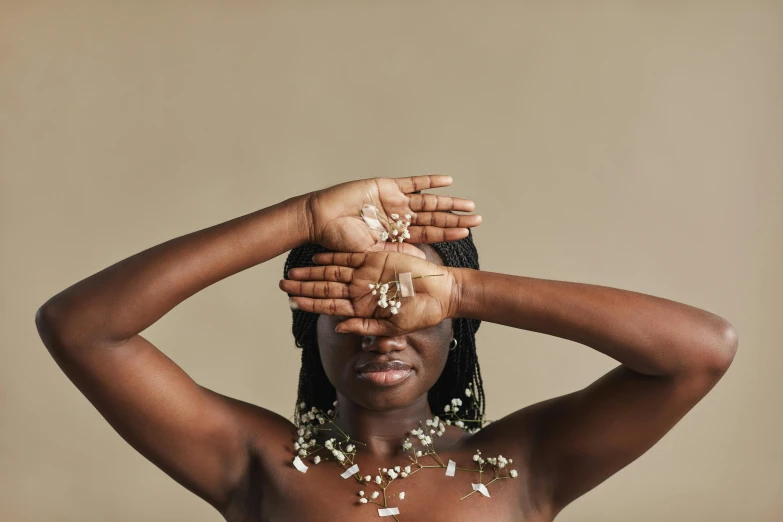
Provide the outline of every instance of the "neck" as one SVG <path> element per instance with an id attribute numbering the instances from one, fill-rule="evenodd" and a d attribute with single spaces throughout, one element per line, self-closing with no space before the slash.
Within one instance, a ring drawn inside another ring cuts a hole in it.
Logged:
<path id="1" fill-rule="evenodd" d="M 367 452 L 378 457 L 388 457 L 397 455 L 402 452 L 402 443 L 411 430 L 419 428 L 421 423 L 433 417 L 426 394 L 404 408 L 387 411 L 372 411 L 356 404 L 338 393 L 338 402 L 334 423 L 353 440 L 366 444 L 362 448 Z"/>

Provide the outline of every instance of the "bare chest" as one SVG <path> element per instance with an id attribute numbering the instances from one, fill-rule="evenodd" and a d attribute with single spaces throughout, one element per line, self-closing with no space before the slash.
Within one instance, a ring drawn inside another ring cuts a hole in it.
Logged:
<path id="1" fill-rule="evenodd" d="M 404 478 L 397 478 L 387 485 L 362 484 L 353 477 L 341 478 L 343 470 L 336 462 L 329 461 L 316 465 L 311 464 L 305 473 L 296 470 L 285 456 L 281 455 L 279 461 L 257 475 L 257 479 L 252 481 L 242 503 L 241 512 L 226 518 L 228 522 L 296 521 L 307 522 L 365 522 L 370 520 L 407 522 L 426 520 L 430 522 L 453 522 L 487 520 L 502 522 L 546 522 L 532 513 L 521 478 L 497 478 L 493 471 L 478 472 L 458 471 L 448 477 L 443 468 L 423 468 Z M 375 476 L 381 472 L 377 469 L 363 469 L 360 462 L 360 474 Z M 479 483 L 485 484 L 489 498 L 472 487 Z M 464 462 L 466 457 L 460 454 L 459 459 Z"/>

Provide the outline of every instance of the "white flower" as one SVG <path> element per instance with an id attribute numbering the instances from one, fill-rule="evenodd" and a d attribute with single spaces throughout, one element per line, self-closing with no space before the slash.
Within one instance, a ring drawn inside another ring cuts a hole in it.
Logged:
<path id="1" fill-rule="evenodd" d="M 329 450 L 333 450 L 333 440 L 335 439 L 330 439 L 326 441 L 325 440 L 324 447 Z"/>
<path id="2" fill-rule="evenodd" d="M 406 220 L 410 220 L 411 219 L 411 215 L 409 214 L 405 214 L 404 216 Z"/>
<path id="3" fill-rule="evenodd" d="M 391 313 L 396 315 L 398 313 L 398 309 L 396 307 L 392 306 L 390 309 Z"/>
<path id="4" fill-rule="evenodd" d="M 401 469 L 401 467 L 399 466 L 395 466 L 394 471 L 398 473 L 400 473 Z"/>
<path id="5" fill-rule="evenodd" d="M 371 498 L 374 499 L 378 498 L 379 494 L 380 493 L 376 491 L 372 493 Z"/>
<path id="6" fill-rule="evenodd" d="M 392 214 L 391 215 L 391 219 L 396 220 L 399 218 L 399 215 L 395 213 L 394 213 Z"/>
<path id="7" fill-rule="evenodd" d="M 363 490 L 360 490 L 359 492 L 359 496 L 362 497 L 364 497 L 365 494 Z"/>
<path id="8" fill-rule="evenodd" d="M 403 468 L 403 471 L 407 473 L 410 473 L 411 471 L 411 467 L 409 466 L 405 466 L 405 468 Z"/>
<path id="9" fill-rule="evenodd" d="M 305 409 L 306 405 L 304 401 L 302 401 L 299 405 L 300 409 Z"/>
<path id="10" fill-rule="evenodd" d="M 366 498 L 361 498 L 360 497 L 359 502 L 364 504 L 368 503 L 368 499 Z"/>
<path id="11" fill-rule="evenodd" d="M 474 456 L 473 454 L 473 461 L 476 461 L 476 463 L 479 459 L 480 458 L 479 455 L 475 454 Z"/>
<path id="12" fill-rule="evenodd" d="M 366 482 L 370 482 L 372 479 L 370 475 L 366 475 L 364 478 L 364 479 Z"/>
<path id="13" fill-rule="evenodd" d="M 389 234 L 385 231 L 381 233 L 381 240 L 384 241 L 388 240 L 389 236 Z"/>
<path id="14" fill-rule="evenodd" d="M 380 288 L 380 293 L 382 294 L 386 294 L 388 291 L 389 287 L 388 283 L 384 283 Z"/>
<path id="15" fill-rule="evenodd" d="M 314 458 L 314 462 L 315 464 L 319 464 L 321 460 L 321 457 L 319 456 L 315 456 Z"/>
<path id="16" fill-rule="evenodd" d="M 402 238 L 407 239 L 411 238 L 410 237 L 410 234 L 408 230 L 407 229 L 403 231 Z"/>
<path id="17" fill-rule="evenodd" d="M 333 453 L 333 454 L 340 462 L 344 461 L 346 457 L 345 457 L 344 453 L 338 450 L 334 450 Z"/>
<path id="18" fill-rule="evenodd" d="M 294 447 L 295 450 L 299 450 L 300 448 L 300 444 L 297 442 L 295 442 Z"/>
<path id="19" fill-rule="evenodd" d="M 392 236 L 397 236 L 398 234 L 398 230 L 394 229 L 396 230 L 392 230 Z"/>
<path id="20" fill-rule="evenodd" d="M 454 425 L 461 428 L 465 426 L 464 425 L 463 421 L 459 420 L 455 422 Z"/>
<path id="21" fill-rule="evenodd" d="M 515 478 L 519 475 L 518 474 L 517 470 L 513 469 L 509 471 L 511 478 Z"/>
<path id="22" fill-rule="evenodd" d="M 355 446 L 351 444 L 350 444 L 346 447 L 346 451 L 350 453 L 354 451 Z"/>
<path id="23" fill-rule="evenodd" d="M 375 288 L 375 284 L 371 283 L 369 283 L 369 289 L 373 289 Z"/>
<path id="24" fill-rule="evenodd" d="M 402 446 L 404 450 L 407 450 L 412 448 L 412 443 L 410 443 L 406 438 L 406 440 L 403 444 L 403 446 Z"/>
<path id="25" fill-rule="evenodd" d="M 380 476 L 376 476 L 375 478 L 375 482 L 380 485 L 382 482 L 382 480 Z"/>
<path id="26" fill-rule="evenodd" d="M 418 457 L 421 457 L 423 455 L 422 450 L 421 452 L 420 450 L 416 452 L 416 456 Z"/>
<path id="27" fill-rule="evenodd" d="M 465 393 L 466 396 L 469 397 L 472 395 L 472 392 L 470 388 L 466 388 Z"/>
<path id="28" fill-rule="evenodd" d="M 299 456 L 304 457 L 307 455 L 307 451 L 304 449 L 300 449 L 299 452 Z"/>
<path id="29" fill-rule="evenodd" d="M 404 471 L 401 473 L 401 477 L 404 478 L 408 477 L 408 473 Z"/>
<path id="30" fill-rule="evenodd" d="M 444 412 L 449 412 L 451 408 L 450 405 L 446 405 L 444 408 Z"/>
<path id="31" fill-rule="evenodd" d="M 405 498 L 405 492 L 400 492 L 399 497 L 400 501 L 401 500 Z"/>

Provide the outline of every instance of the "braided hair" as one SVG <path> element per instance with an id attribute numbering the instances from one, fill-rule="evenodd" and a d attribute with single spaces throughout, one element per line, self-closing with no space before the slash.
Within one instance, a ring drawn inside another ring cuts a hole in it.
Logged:
<path id="1" fill-rule="evenodd" d="M 476 421 L 475 426 L 482 426 L 484 422 L 485 406 L 485 397 L 475 341 L 475 335 L 481 321 L 467 318 L 455 318 L 453 322 L 454 337 L 457 341 L 457 347 L 449 353 L 443 372 L 428 393 L 428 400 L 431 411 L 437 414 L 444 411 L 444 407 L 449 404 L 452 398 L 459 397 L 463 400 L 463 406 L 460 410 L 461 418 Z M 296 405 L 303 402 L 324 411 L 331 409 L 336 398 L 336 390 L 329 380 L 322 365 L 317 339 L 317 322 L 319 314 L 296 309 L 292 310 L 293 320 L 292 330 L 296 346 L 302 349 L 301 364 Z M 430 244 L 443 261 L 444 266 L 479 269 L 478 254 L 469 229 L 468 236 L 460 240 Z M 305 244 L 291 250 L 285 262 L 284 273 L 285 279 L 291 268 L 315 266 L 312 260 L 314 254 L 329 251 L 317 244 Z M 469 386 L 473 392 L 470 397 L 465 397 L 465 390 Z"/>

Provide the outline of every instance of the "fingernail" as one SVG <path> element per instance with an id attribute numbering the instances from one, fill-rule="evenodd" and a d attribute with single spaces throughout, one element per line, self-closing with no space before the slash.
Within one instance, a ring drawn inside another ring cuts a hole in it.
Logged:
<path id="1" fill-rule="evenodd" d="M 289 306 L 291 310 L 295 310 L 299 308 L 298 304 L 296 302 L 293 297 L 289 297 Z"/>

